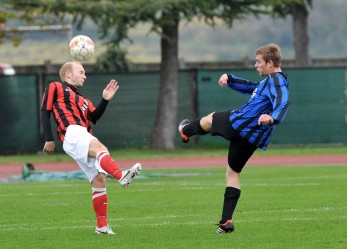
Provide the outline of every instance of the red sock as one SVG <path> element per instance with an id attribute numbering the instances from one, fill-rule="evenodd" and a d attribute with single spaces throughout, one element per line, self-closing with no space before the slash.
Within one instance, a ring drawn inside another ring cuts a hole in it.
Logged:
<path id="1" fill-rule="evenodd" d="M 98 153 L 96 157 L 102 169 L 106 171 L 109 174 L 118 180 L 122 177 L 122 171 L 115 161 L 112 158 L 107 151 L 102 151 Z"/>
<path id="2" fill-rule="evenodd" d="M 108 200 L 106 192 L 106 188 L 92 188 L 93 193 L 92 196 L 92 200 L 93 208 L 95 212 L 97 221 L 97 226 L 100 228 L 108 225 L 107 218 L 107 210 L 108 206 L 107 201 Z"/>

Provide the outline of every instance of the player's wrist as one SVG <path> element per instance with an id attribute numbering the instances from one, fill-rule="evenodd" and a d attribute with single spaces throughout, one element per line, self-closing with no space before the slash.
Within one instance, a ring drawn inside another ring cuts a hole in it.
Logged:
<path id="1" fill-rule="evenodd" d="M 227 83 L 229 83 L 233 82 L 233 78 L 232 75 L 227 74 Z"/>

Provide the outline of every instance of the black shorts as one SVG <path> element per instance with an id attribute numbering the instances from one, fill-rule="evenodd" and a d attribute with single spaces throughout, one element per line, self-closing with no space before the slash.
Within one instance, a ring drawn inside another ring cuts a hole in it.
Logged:
<path id="1" fill-rule="evenodd" d="M 219 112 L 215 112 L 213 115 L 211 134 L 213 136 L 221 136 L 230 142 L 229 144 L 228 161 L 230 168 L 236 172 L 240 173 L 247 162 L 257 148 L 257 147 L 249 142 L 244 138 L 237 133 L 232 127 L 229 119 L 231 111 L 221 111 Z"/>

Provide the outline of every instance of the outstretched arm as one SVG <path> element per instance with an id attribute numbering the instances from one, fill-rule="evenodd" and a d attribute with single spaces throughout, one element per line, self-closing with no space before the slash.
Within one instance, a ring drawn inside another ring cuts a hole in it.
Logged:
<path id="1" fill-rule="evenodd" d="M 223 74 L 220 78 L 218 82 L 218 84 L 222 87 L 228 86 L 228 87 L 241 93 L 247 95 L 251 95 L 256 87 L 259 85 L 259 82 L 255 82 L 245 79 L 237 77 L 231 74 Z"/>
<path id="2" fill-rule="evenodd" d="M 98 119 L 100 119 L 104 112 L 108 103 L 114 96 L 117 91 L 118 91 L 119 87 L 118 83 L 116 80 L 112 79 L 107 85 L 103 91 L 103 97 L 101 101 L 94 111 L 89 113 L 89 117 L 91 121 L 95 124 Z"/>

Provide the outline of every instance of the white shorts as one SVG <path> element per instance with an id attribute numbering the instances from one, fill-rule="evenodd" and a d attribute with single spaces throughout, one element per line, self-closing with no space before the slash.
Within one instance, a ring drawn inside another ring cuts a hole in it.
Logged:
<path id="1" fill-rule="evenodd" d="M 88 132 L 86 128 L 78 125 L 70 125 L 67 129 L 64 140 L 63 144 L 63 148 L 65 152 L 73 158 L 77 163 L 81 169 L 86 175 L 90 183 L 97 175 L 100 172 L 107 174 L 101 167 L 99 163 L 96 158 L 92 158 L 88 157 L 88 153 L 89 147 L 91 141 L 97 138 L 92 135 Z"/>

